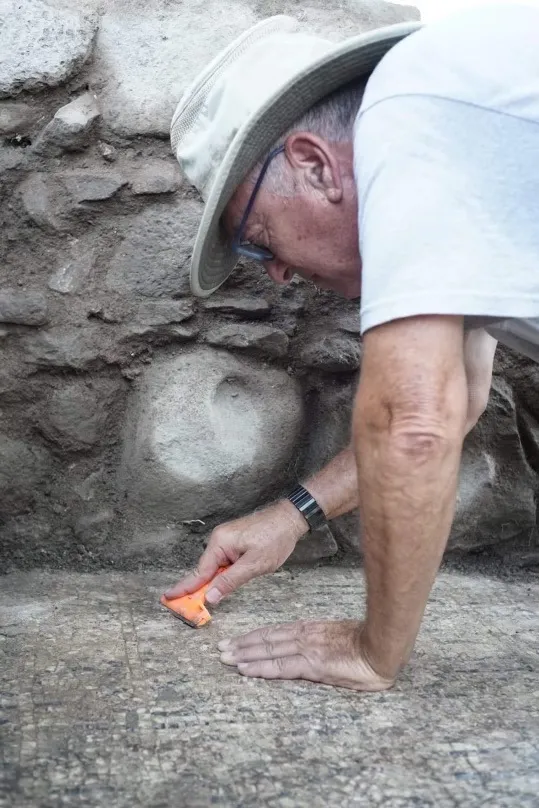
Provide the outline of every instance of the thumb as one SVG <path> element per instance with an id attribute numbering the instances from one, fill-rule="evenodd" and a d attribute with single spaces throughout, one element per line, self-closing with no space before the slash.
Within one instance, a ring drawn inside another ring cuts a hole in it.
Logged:
<path id="1" fill-rule="evenodd" d="M 223 561 L 222 553 L 208 546 L 200 558 L 198 563 L 195 569 L 173 587 L 165 591 L 164 595 L 167 599 L 176 598 L 196 591 L 213 578 L 220 566 L 229 561 Z"/>
<path id="2" fill-rule="evenodd" d="M 212 605 L 219 603 L 222 599 L 249 581 L 261 574 L 257 567 L 252 563 L 247 552 L 236 562 L 229 567 L 222 573 L 216 577 L 205 597 L 206 602 Z"/>

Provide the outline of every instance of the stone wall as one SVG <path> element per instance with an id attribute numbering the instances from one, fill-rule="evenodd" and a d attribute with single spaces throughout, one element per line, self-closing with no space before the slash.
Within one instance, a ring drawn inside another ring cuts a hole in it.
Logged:
<path id="1" fill-rule="evenodd" d="M 184 181 L 168 147 L 168 126 L 175 105 L 191 76 L 232 37 L 262 17 L 281 11 L 298 15 L 310 29 L 337 38 L 377 25 L 417 17 L 414 9 L 364 0 L 295 2 L 196 0 L 114 1 L 0 0 L 0 174 L 1 178 L 0 345 L 0 525 L 5 567 L 47 563 L 78 566 L 192 563 L 212 525 L 261 505 L 325 462 L 347 442 L 350 406 L 361 356 L 356 306 L 297 282 L 285 290 L 273 286 L 255 267 L 244 266 L 216 296 L 204 302 L 190 298 L 188 280 L 189 256 L 201 208 L 199 197 Z M 539 376 L 534 367 L 503 353 L 488 413 L 467 443 L 452 545 L 465 550 L 533 541 L 539 462 L 537 449 Z M 296 559 L 312 559 L 357 549 L 356 516 L 343 518 L 308 544 L 300 543 Z"/>

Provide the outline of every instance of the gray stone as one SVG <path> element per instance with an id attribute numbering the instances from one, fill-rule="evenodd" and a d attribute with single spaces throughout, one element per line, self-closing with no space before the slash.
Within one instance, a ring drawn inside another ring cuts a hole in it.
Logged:
<path id="1" fill-rule="evenodd" d="M 213 296 L 203 301 L 204 308 L 211 312 L 234 315 L 247 319 L 258 319 L 266 317 L 271 311 L 270 303 L 261 297 L 253 298 L 242 298 Z"/>
<path id="2" fill-rule="evenodd" d="M 370 2 L 351 0 L 329 4 L 320 0 L 313 0 L 307 5 L 298 6 L 297 2 L 277 3 L 267 0 L 250 5 L 238 2 L 228 2 L 225 11 L 220 0 L 207 0 L 202 7 L 199 0 L 186 0 L 172 9 L 169 4 L 162 6 L 158 14 L 152 8 L 136 7 L 129 13 L 122 7 L 108 9 L 102 19 L 96 51 L 93 83 L 101 87 L 105 123 L 118 134 L 131 137 L 139 134 L 168 136 L 173 112 L 184 91 L 201 69 L 237 36 L 259 20 L 272 14 L 289 13 L 304 22 L 306 31 L 315 31 L 334 39 L 341 39 L 378 25 L 418 17 L 417 9 L 403 8 L 377 0 Z"/>
<path id="3" fill-rule="evenodd" d="M 329 373 L 347 373 L 355 371 L 359 368 L 361 357 L 361 345 L 359 337 L 347 336 L 336 331 L 332 332 L 317 332 L 313 330 L 302 337 L 301 346 L 297 353 L 297 360 L 300 365 Z"/>
<path id="4" fill-rule="evenodd" d="M 190 258 L 203 206 L 196 200 L 183 200 L 173 205 L 150 205 L 134 219 L 123 241 L 112 258 L 107 280 L 108 287 L 124 294 L 136 293 L 149 297 L 177 297 L 190 294 L 189 274 Z"/>
<path id="5" fill-rule="evenodd" d="M 98 21 L 95 15 L 81 14 L 77 10 L 64 7 L 54 7 L 42 0 L 0 0 L 0 52 L 2 56 L 0 63 L 0 98 L 12 96 L 22 91 L 35 91 L 61 84 L 78 71 L 91 54 Z"/>
<path id="6" fill-rule="evenodd" d="M 48 285 L 51 290 L 66 294 L 71 294 L 79 292 L 91 275 L 95 266 L 97 255 L 95 244 L 95 235 L 92 233 L 79 239 L 74 239 L 71 243 L 69 251 L 62 259 L 58 267 L 48 281 Z"/>
<path id="7" fill-rule="evenodd" d="M 81 170 L 68 171 L 57 175 L 57 179 L 61 182 L 72 199 L 77 204 L 107 200 L 113 197 L 127 182 L 122 176 L 115 172 L 111 171 Z"/>
<path id="8" fill-rule="evenodd" d="M 23 512 L 33 504 L 39 488 L 46 477 L 49 465 L 46 453 L 35 445 L 11 437 L 3 433 L 0 437 L 0 517 L 12 516 Z"/>
<path id="9" fill-rule="evenodd" d="M 101 94 L 105 124 L 118 134 L 125 136 L 144 135 L 168 136 L 172 114 L 184 90 L 201 68 L 236 36 L 257 21 L 254 12 L 240 2 L 228 2 L 225 15 L 220 0 L 208 0 L 203 9 L 195 2 L 189 1 L 156 14 L 150 9 L 134 9 L 132 13 L 112 10 L 102 17 L 94 65 L 94 82 L 102 87 Z"/>
<path id="10" fill-rule="evenodd" d="M 537 479 L 526 461 L 518 429 L 514 397 L 510 387 L 505 380 L 494 377 L 488 410 L 466 442 L 461 465 L 456 513 L 449 544 L 450 549 L 474 550 L 505 542 L 509 544 L 524 533 L 528 535 L 535 529 Z"/>
<path id="11" fill-rule="evenodd" d="M 172 341 L 186 341 L 196 338 L 199 332 L 199 327 L 191 322 L 187 327 L 180 325 L 193 317 L 195 312 L 192 301 L 188 300 L 159 300 L 142 303 L 138 308 L 134 321 L 125 326 L 122 332 L 122 341 L 128 341 L 137 337 L 145 337 L 161 343 Z"/>
<path id="12" fill-rule="evenodd" d="M 110 162 L 115 162 L 117 158 L 117 151 L 114 146 L 105 142 L 101 141 L 98 144 L 98 151 L 105 161 Z"/>
<path id="13" fill-rule="evenodd" d="M 165 325 L 179 323 L 186 321 L 194 316 L 194 311 L 193 302 L 189 300 L 169 300 L 165 301 L 149 301 L 141 304 L 138 309 L 137 314 L 137 321 L 143 325 Z"/>
<path id="14" fill-rule="evenodd" d="M 131 402 L 127 416 L 128 427 L 121 472 L 121 487 L 125 489 L 133 518 L 153 519 L 164 525 L 172 520 L 200 519 L 219 511 L 236 512 L 251 504 L 260 504 L 260 498 L 277 481 L 294 454 L 301 426 L 302 402 L 298 385 L 286 372 L 274 368 L 257 366 L 223 352 L 199 348 L 170 358 L 158 358 L 145 373 Z"/>
<path id="15" fill-rule="evenodd" d="M 47 300 L 44 294 L 40 292 L 30 291 L 22 291 L 15 289 L 0 289 L 0 323 L 9 323 L 30 326 L 40 326 L 46 324 L 48 320 Z"/>
<path id="16" fill-rule="evenodd" d="M 58 155 L 65 151 L 82 151 L 91 143 L 100 116 L 100 112 L 95 95 L 90 92 L 86 92 L 73 101 L 59 109 L 33 146 L 36 152 L 50 156 Z"/>
<path id="17" fill-rule="evenodd" d="M 412 660 L 394 689 L 381 694 L 365 694 L 298 681 L 283 682 L 247 679 L 220 663 L 217 642 L 265 625 L 301 619 L 358 618 L 366 594 L 360 569 L 334 566 L 311 570 L 289 570 L 255 580 L 213 610 L 213 621 L 203 630 L 193 631 L 159 606 L 159 595 L 183 574 L 178 565 L 159 571 L 86 574 L 37 570 L 3 575 L 0 593 L 0 620 L 3 626 L 0 684 L 3 695 L 3 801 L 14 808 L 70 806 L 222 808 L 467 808 L 536 808 L 539 789 L 539 701 L 537 697 L 537 632 L 539 625 L 539 579 L 515 577 L 500 581 L 471 566 L 466 573 L 446 572 L 439 574 Z"/>
<path id="18" fill-rule="evenodd" d="M 61 189 L 55 181 L 45 173 L 35 172 L 22 182 L 19 188 L 23 205 L 29 218 L 36 224 L 45 230 L 56 231 L 62 230 L 65 225 L 61 219 L 61 213 L 64 206 L 59 200 Z"/>
<path id="19" fill-rule="evenodd" d="M 87 550 L 89 545 L 94 547 L 106 541 L 110 538 L 112 528 L 115 517 L 114 511 L 110 508 L 104 508 L 84 515 L 77 520 L 74 525 L 74 532 L 77 539 L 85 544 Z"/>
<path id="20" fill-rule="evenodd" d="M 289 340 L 286 334 L 280 329 L 270 326 L 239 323 L 228 323 L 215 326 L 206 334 L 206 341 L 212 345 L 255 352 L 274 357 L 282 357 L 287 355 Z"/>
<path id="21" fill-rule="evenodd" d="M 65 451 L 81 451 L 90 449 L 99 443 L 103 443 L 107 438 L 107 423 L 118 389 L 116 384 L 107 380 L 90 380 L 78 379 L 65 384 L 54 391 L 48 400 L 46 406 L 39 414 L 36 425 L 40 432 L 49 440 Z"/>
<path id="22" fill-rule="evenodd" d="M 81 483 L 74 487 L 74 489 L 78 496 L 84 501 L 90 501 L 96 498 L 104 482 L 104 468 L 102 467 L 89 474 Z"/>
<path id="23" fill-rule="evenodd" d="M 328 526 L 325 526 L 313 532 L 308 534 L 298 542 L 294 551 L 288 560 L 288 564 L 309 564 L 319 560 L 333 556 L 338 552 L 338 547 L 330 528 Z"/>
<path id="24" fill-rule="evenodd" d="M 13 135 L 27 135 L 34 125 L 40 115 L 40 111 L 24 103 L 5 101 L 0 102 L 0 136 Z"/>
<path id="25" fill-rule="evenodd" d="M 86 370 L 96 363 L 99 358 L 102 344 L 97 330 L 89 326 L 76 329 L 56 327 L 23 337 L 20 342 L 24 352 L 24 359 L 26 363 L 42 368 L 63 368 L 75 370 Z"/>
<path id="26" fill-rule="evenodd" d="M 170 161 L 158 160 L 153 160 L 146 163 L 135 171 L 130 174 L 130 186 L 134 195 L 145 195 L 168 194 L 173 193 L 179 189 L 182 182 L 182 178 L 178 164 Z"/>

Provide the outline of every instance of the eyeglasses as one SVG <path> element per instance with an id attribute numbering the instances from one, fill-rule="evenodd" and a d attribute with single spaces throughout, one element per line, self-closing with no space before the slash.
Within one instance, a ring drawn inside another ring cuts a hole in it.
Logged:
<path id="1" fill-rule="evenodd" d="M 281 146 L 270 152 L 262 167 L 245 210 L 239 226 L 237 229 L 231 244 L 232 250 L 237 254 L 256 261 L 265 262 L 273 261 L 275 258 L 274 254 L 268 248 L 247 242 L 242 242 L 242 235 L 253 206 L 256 197 L 270 164 L 275 156 L 285 151 L 285 146 Z"/>

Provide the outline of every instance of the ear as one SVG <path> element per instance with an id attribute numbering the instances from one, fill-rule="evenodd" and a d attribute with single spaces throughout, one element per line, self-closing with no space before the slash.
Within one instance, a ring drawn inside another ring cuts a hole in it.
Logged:
<path id="1" fill-rule="evenodd" d="M 291 135 L 287 138 L 285 145 L 285 153 L 290 164 L 302 177 L 305 185 L 324 194 L 328 201 L 332 203 L 337 203 L 341 201 L 343 194 L 343 186 L 341 173 L 336 154 L 329 143 L 323 139 L 309 132 L 299 132 Z"/>

